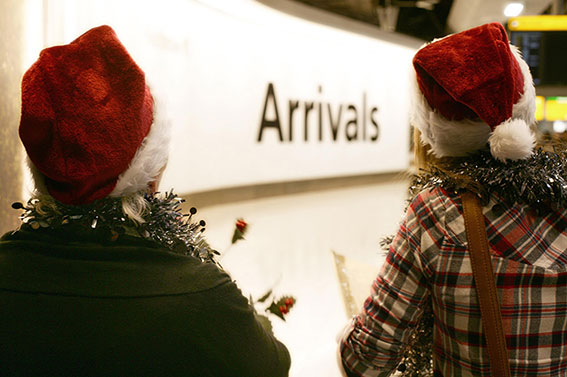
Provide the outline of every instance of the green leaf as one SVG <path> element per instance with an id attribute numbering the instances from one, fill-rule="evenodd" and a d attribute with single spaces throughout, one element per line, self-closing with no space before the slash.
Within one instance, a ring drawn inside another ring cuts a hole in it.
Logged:
<path id="1" fill-rule="evenodd" d="M 262 303 L 266 301 L 272 293 L 272 289 L 271 289 L 266 293 L 263 296 L 257 300 L 258 302 Z"/>
<path id="2" fill-rule="evenodd" d="M 233 244 L 242 239 L 244 239 L 243 233 L 238 229 L 236 227 L 233 234 L 231 243 Z"/>
<path id="3" fill-rule="evenodd" d="M 277 316 L 283 320 L 284 322 L 285 320 L 285 319 L 284 315 L 280 312 L 279 307 L 275 302 L 271 302 L 273 303 L 265 310 Z"/>

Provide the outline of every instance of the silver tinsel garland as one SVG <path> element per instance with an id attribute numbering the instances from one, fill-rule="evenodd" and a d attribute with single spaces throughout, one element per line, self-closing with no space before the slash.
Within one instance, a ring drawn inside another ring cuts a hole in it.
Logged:
<path id="1" fill-rule="evenodd" d="M 419 175 L 415 176 L 410 189 L 410 196 L 414 197 L 421 191 L 430 187 L 440 186 L 449 191 L 474 191 L 486 204 L 491 196 L 496 195 L 504 202 L 509 204 L 518 203 L 536 207 L 549 206 L 556 208 L 564 208 L 567 204 L 567 154 L 564 150 L 551 152 L 537 148 L 530 158 L 523 160 L 503 162 L 493 158 L 488 151 L 482 151 L 468 157 L 424 169 Z"/>
<path id="2" fill-rule="evenodd" d="M 144 222 L 140 223 L 132 220 L 122 211 L 122 203 L 120 198 L 105 198 L 86 205 L 74 206 L 56 202 L 46 205 L 37 199 L 30 199 L 26 205 L 15 203 L 11 206 L 16 209 L 23 209 L 24 213 L 20 216 L 23 228 L 36 230 L 49 228 L 56 231 L 73 231 L 66 233 L 71 237 L 76 236 L 108 243 L 114 242 L 124 235 L 133 235 L 159 244 L 170 251 L 195 257 L 204 262 L 216 263 L 215 258 L 219 253 L 211 248 L 203 237 L 206 223 L 202 220 L 193 222 L 193 217 L 197 211 L 194 207 L 190 209 L 190 213 L 182 215 L 180 206 L 184 201 L 172 192 L 167 192 L 162 195 L 158 193 L 146 194 L 144 198 L 148 207 L 143 216 Z"/>

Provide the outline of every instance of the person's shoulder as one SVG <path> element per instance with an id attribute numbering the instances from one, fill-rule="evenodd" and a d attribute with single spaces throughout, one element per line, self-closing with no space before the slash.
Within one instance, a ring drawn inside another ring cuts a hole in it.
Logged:
<path id="1" fill-rule="evenodd" d="M 406 216 L 406 221 L 411 224 L 419 224 L 420 228 L 426 228 L 431 235 L 435 230 L 439 236 L 447 237 L 454 232 L 450 230 L 454 225 L 455 221 L 459 221 L 462 212 L 461 208 L 460 193 L 448 190 L 440 186 L 436 186 L 427 188 L 418 193 L 410 203 L 408 209 Z"/>
<path id="2" fill-rule="evenodd" d="M 9 231 L 0 236 L 0 242 L 4 241 L 8 241 L 13 240 L 20 238 L 22 234 L 21 230 L 17 229 L 19 230 L 15 230 Z"/>
<path id="3" fill-rule="evenodd" d="M 183 294 L 194 294 L 229 285 L 232 281 L 229 275 L 213 262 L 205 262 L 180 250 L 175 252 L 160 244 L 137 237 L 123 235 L 113 242 L 88 238 L 66 236 L 60 232 L 48 229 L 29 230 L 23 229 L 3 236 L 0 242 L 0 254 L 3 258 L 0 267 L 28 274 L 30 262 L 44 266 L 41 271 L 55 271 L 72 266 L 72 270 L 62 276 L 60 284 L 42 284 L 55 292 L 61 292 L 65 286 L 67 291 L 85 295 L 112 296 L 117 294 L 135 296 Z M 80 271 L 94 275 L 105 284 L 92 284 L 81 275 Z M 34 276 L 33 281 L 49 280 L 49 276 Z"/>
<path id="4" fill-rule="evenodd" d="M 428 211 L 446 209 L 455 203 L 456 199 L 459 195 L 455 192 L 449 191 L 440 186 L 433 186 L 422 190 L 410 201 L 409 208 L 415 211 L 423 210 L 427 209 Z"/>

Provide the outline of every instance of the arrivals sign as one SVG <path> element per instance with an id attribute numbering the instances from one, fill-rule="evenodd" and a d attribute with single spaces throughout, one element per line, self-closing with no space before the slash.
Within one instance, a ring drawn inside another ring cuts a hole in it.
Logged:
<path id="1" fill-rule="evenodd" d="M 335 142 L 343 136 L 347 141 L 368 140 L 375 142 L 379 137 L 379 127 L 376 117 L 379 107 L 373 106 L 367 110 L 366 92 L 362 92 L 362 99 L 361 110 L 354 104 L 345 105 L 341 104 L 335 105 L 314 101 L 307 101 L 291 100 L 287 101 L 288 119 L 287 133 L 282 130 L 282 122 L 279 113 L 274 86 L 270 81 L 267 91 L 263 108 L 257 141 L 261 142 L 265 129 L 276 129 L 280 142 L 293 142 L 294 136 L 294 121 L 303 125 L 303 140 L 308 143 L 310 132 L 316 133 L 315 139 L 323 142 L 324 126 L 330 131 L 329 139 Z M 315 113 L 317 125 L 315 131 L 310 131 L 309 120 L 311 112 Z M 275 112 L 275 117 L 267 117 L 268 105 L 274 106 Z M 367 120 L 371 125 L 371 130 L 367 131 Z M 318 89 L 319 94 L 323 91 L 320 85 Z M 351 114 L 343 116 L 343 112 Z"/>
<path id="2" fill-rule="evenodd" d="M 166 119 L 171 123 L 173 135 L 169 165 L 162 185 L 165 189 L 173 187 L 181 194 L 246 185 L 399 171 L 407 168 L 409 159 L 409 124 L 408 119 L 411 61 L 418 45 L 394 43 L 385 33 L 368 36 L 314 22 L 274 9 L 252 0 L 172 0 L 165 2 L 141 0 L 132 8 L 127 1 L 74 2 L 70 0 L 48 3 L 51 8 L 68 6 L 78 11 L 67 18 L 55 9 L 49 9 L 48 43 L 66 43 L 90 27 L 104 23 L 110 24 L 144 71 L 157 102 L 157 119 Z M 320 11 L 323 22 L 326 13 Z"/>

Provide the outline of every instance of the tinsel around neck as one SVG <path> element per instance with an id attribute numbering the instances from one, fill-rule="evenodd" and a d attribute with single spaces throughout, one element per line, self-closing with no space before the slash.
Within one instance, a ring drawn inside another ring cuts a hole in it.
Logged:
<path id="1" fill-rule="evenodd" d="M 494 194 L 507 203 L 518 203 L 537 207 L 543 205 L 564 209 L 567 205 L 567 151 L 545 151 L 541 148 L 537 148 L 529 159 L 504 162 L 494 159 L 488 151 L 481 151 L 467 157 L 433 165 L 421 170 L 420 174 L 416 175 L 410 188 L 410 194 L 414 196 L 423 189 L 439 186 L 449 191 L 460 192 L 465 190 L 474 192 L 486 203 Z"/>
<path id="2" fill-rule="evenodd" d="M 124 213 L 122 204 L 123 198 L 105 198 L 84 206 L 73 206 L 54 201 L 51 197 L 31 198 L 26 205 L 19 203 L 14 203 L 13 208 L 25 210 L 21 216 L 22 228 L 39 231 L 49 228 L 54 231 L 64 232 L 69 236 L 81 239 L 96 240 L 103 243 L 114 243 L 124 235 L 135 236 L 154 242 L 171 251 L 178 253 L 195 257 L 204 262 L 217 263 L 214 258 L 218 253 L 209 246 L 203 236 L 206 224 L 203 220 L 194 221 L 193 217 L 197 212 L 196 208 L 191 208 L 188 214 L 181 213 L 181 204 L 185 201 L 172 192 L 161 194 L 157 193 L 145 194 L 140 198 L 145 208 L 137 222 Z"/>

